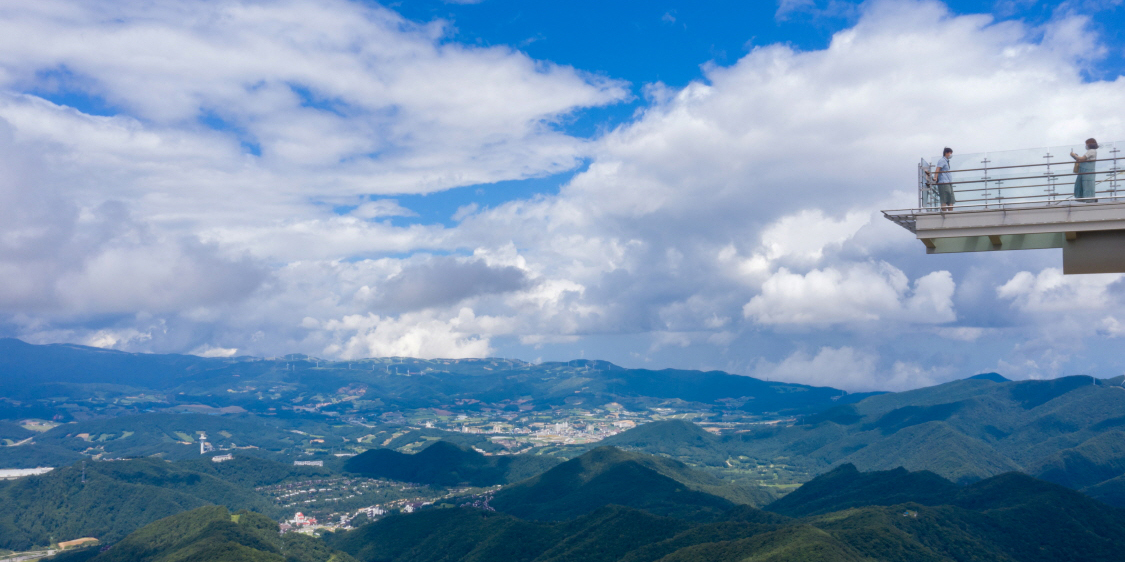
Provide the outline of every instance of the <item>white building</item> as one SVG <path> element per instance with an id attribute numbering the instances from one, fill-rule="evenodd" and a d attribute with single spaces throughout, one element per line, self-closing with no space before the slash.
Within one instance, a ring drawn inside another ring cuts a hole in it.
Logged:
<path id="1" fill-rule="evenodd" d="M 22 469 L 0 469 L 0 480 L 11 480 L 29 476 L 40 475 L 44 474 L 53 470 L 53 467 L 36 467 L 38 468 Z"/>

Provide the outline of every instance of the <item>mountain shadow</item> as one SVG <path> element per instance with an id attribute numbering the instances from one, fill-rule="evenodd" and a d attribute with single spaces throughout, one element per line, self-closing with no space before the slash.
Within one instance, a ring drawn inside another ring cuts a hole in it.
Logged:
<path id="1" fill-rule="evenodd" d="M 515 482 L 540 473 L 558 464 L 559 460 L 552 457 L 530 455 L 486 456 L 474 450 L 445 441 L 437 441 L 415 454 L 407 454 L 389 449 L 373 449 L 351 458 L 344 464 L 344 470 L 364 476 L 439 486 L 453 486 L 461 484 L 476 486 L 488 486 Z"/>
<path id="2" fill-rule="evenodd" d="M 766 506 L 768 511 L 792 517 L 802 517 L 872 505 L 888 506 L 911 502 L 927 505 L 938 505 L 951 501 L 961 489 L 957 485 L 929 471 L 910 472 L 900 467 L 889 471 L 859 472 L 853 464 L 845 464 L 806 483 L 791 493 Z"/>
<path id="3" fill-rule="evenodd" d="M 574 518 L 611 504 L 626 506 L 661 515 L 684 517 L 711 516 L 736 506 L 731 500 L 700 490 L 721 488 L 721 483 L 709 475 L 669 459 L 625 451 L 612 447 L 600 447 L 579 457 L 563 463 L 540 475 L 502 489 L 496 493 L 491 503 L 496 509 L 522 518 L 541 520 L 561 520 Z"/>

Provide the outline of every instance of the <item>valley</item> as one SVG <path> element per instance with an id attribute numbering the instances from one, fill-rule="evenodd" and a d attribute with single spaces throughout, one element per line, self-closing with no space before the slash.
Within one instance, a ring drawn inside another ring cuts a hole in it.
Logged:
<path id="1" fill-rule="evenodd" d="M 500 360 L 445 361 L 383 360 L 327 365 L 310 358 L 212 360 L 178 356 L 138 356 L 71 346 L 35 346 L 3 340 L 25 359 L 0 358 L 0 384 L 4 389 L 0 461 L 12 476 L 0 482 L 0 561 L 22 552 L 31 560 L 73 539 L 96 538 L 99 544 L 53 554 L 50 560 L 120 560 L 123 552 L 155 548 L 146 559 L 170 559 L 221 543 L 246 559 L 423 561 L 442 551 L 456 560 L 704 560 L 831 553 L 817 559 L 1048 560 L 1046 553 L 1078 548 L 1092 560 L 1111 559 L 1125 498 L 1125 378 L 1066 377 L 1047 381 L 1010 381 L 992 373 L 908 392 L 859 395 L 719 373 L 632 370 L 594 361 L 536 365 Z M 1008 536 L 1051 524 L 1101 538 L 1078 546 L 1056 536 L 1032 553 Z M 534 533 L 537 539 L 511 552 L 510 534 Z M 33 362 L 63 365 L 28 377 Z M 194 530 L 180 537 L 156 538 L 185 525 Z"/>

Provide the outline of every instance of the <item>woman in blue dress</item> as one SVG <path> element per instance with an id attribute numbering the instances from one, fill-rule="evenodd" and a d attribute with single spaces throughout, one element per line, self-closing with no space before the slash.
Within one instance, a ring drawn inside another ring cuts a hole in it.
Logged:
<path id="1" fill-rule="evenodd" d="M 1070 155 L 1075 159 L 1076 163 L 1075 169 L 1077 174 L 1074 186 L 1074 199 L 1086 202 L 1096 202 L 1095 195 L 1095 176 L 1094 176 L 1098 144 L 1094 138 L 1088 138 L 1086 142 L 1086 151 L 1084 155 L 1079 155 L 1072 151 Z"/>

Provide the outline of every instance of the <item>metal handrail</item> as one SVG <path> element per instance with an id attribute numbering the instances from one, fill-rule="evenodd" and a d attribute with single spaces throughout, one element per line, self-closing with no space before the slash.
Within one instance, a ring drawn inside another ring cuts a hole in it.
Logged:
<path id="1" fill-rule="evenodd" d="M 991 171 L 1005 169 L 1046 166 L 1059 166 L 1072 163 L 1062 159 L 1060 162 L 1055 162 L 1031 164 L 1025 164 L 1005 166 L 1001 166 L 986 168 L 978 168 L 954 170 L 949 170 L 943 173 L 955 173 L 973 171 Z M 1082 161 L 1084 162 L 1112 161 L 1112 158 L 1103 158 L 1101 159 L 1097 159 Z"/>
<path id="2" fill-rule="evenodd" d="M 960 180 L 949 182 L 960 185 L 974 183 L 1006 181 L 1011 181 L 1027 179 L 1036 179 L 1044 177 L 1053 177 L 1057 178 L 1087 175 L 1108 174 L 1113 175 L 1120 171 L 1111 169 L 1102 171 L 1057 174 L 1049 173 L 1044 175 L 1028 176 L 1002 177 L 974 180 Z M 1036 187 L 1034 186 L 1013 186 L 1016 187 Z M 934 185 L 941 182 L 928 182 Z"/>
<path id="3" fill-rule="evenodd" d="M 1016 204 L 1009 207 L 999 207 L 995 205 L 974 205 L 959 207 L 952 211 L 943 211 L 939 209 L 906 209 L 886 210 L 880 211 L 887 217 L 912 217 L 922 215 L 961 213 L 999 212 L 1009 209 L 1019 209 L 1063 206 L 1068 204 L 1081 203 L 1083 199 L 1069 198 L 1065 200 L 1056 200 L 1047 205 Z M 1092 207 L 1104 205 L 1125 205 L 1125 196 L 1115 196 L 1113 197 L 1098 197 L 1096 201 L 1081 204 L 1085 207 Z"/>

